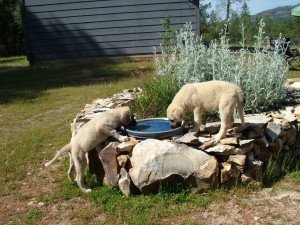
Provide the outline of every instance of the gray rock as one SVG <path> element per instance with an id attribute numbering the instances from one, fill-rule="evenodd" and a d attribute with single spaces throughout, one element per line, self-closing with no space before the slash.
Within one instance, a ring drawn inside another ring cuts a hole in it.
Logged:
<path id="1" fill-rule="evenodd" d="M 251 183 L 252 182 L 262 182 L 263 174 L 263 162 L 259 160 L 255 160 L 253 161 L 249 161 L 249 166 L 246 170 L 244 174 L 242 174 L 241 179 L 242 183 L 247 184 Z"/>
<path id="2" fill-rule="evenodd" d="M 117 185 L 118 181 L 118 170 L 117 155 L 117 151 L 116 144 L 112 142 L 108 145 L 102 150 L 100 151 L 99 155 L 101 162 L 102 162 L 105 173 L 105 180 L 107 185 L 111 187 Z"/>
<path id="3" fill-rule="evenodd" d="M 247 153 L 248 152 L 253 149 L 254 145 L 254 143 L 252 142 L 248 143 L 250 144 L 244 145 L 242 147 L 238 147 L 235 149 L 235 153 L 239 155 L 243 155 Z"/>
<path id="4" fill-rule="evenodd" d="M 269 122 L 266 128 L 265 133 L 268 138 L 273 142 L 278 138 L 281 133 L 281 128 L 280 124 L 275 123 L 271 122 Z"/>
<path id="5" fill-rule="evenodd" d="M 273 145 L 268 148 L 269 149 L 271 153 L 278 153 L 282 150 L 283 144 L 283 142 L 281 138 L 277 138 L 274 142 L 274 143 L 271 144 Z"/>
<path id="6" fill-rule="evenodd" d="M 130 140 L 126 142 L 122 142 L 117 146 L 117 150 L 119 153 L 126 152 L 130 153 L 134 147 L 138 142 L 135 138 L 131 137 L 130 136 Z"/>
<path id="7" fill-rule="evenodd" d="M 209 133 L 210 134 L 214 134 L 218 133 L 220 128 L 221 124 L 220 122 L 213 122 L 209 123 L 206 123 L 205 128 L 204 127 L 205 132 Z"/>
<path id="8" fill-rule="evenodd" d="M 245 115 L 245 129 L 262 128 L 266 126 L 268 122 L 272 121 L 273 119 L 272 117 L 268 117 L 261 115 Z"/>
<path id="9" fill-rule="evenodd" d="M 274 119 L 274 123 L 275 123 L 280 125 L 282 129 L 289 129 L 290 127 L 290 123 L 287 119 L 283 118 L 276 118 Z"/>
<path id="10" fill-rule="evenodd" d="M 123 168 L 121 168 L 120 171 L 120 179 L 118 180 L 118 184 L 120 189 L 123 194 L 123 195 L 127 196 L 127 197 L 131 195 L 131 190 L 130 186 L 131 182 L 129 175 L 125 169 Z"/>
<path id="11" fill-rule="evenodd" d="M 238 137 L 226 137 L 228 138 L 221 139 L 220 142 L 221 144 L 226 145 L 237 145 L 238 143 Z"/>
<path id="12" fill-rule="evenodd" d="M 216 145 L 218 146 L 214 146 L 209 148 L 204 151 L 210 153 L 211 153 L 219 155 L 229 155 L 236 154 L 235 147 L 230 145 Z"/>
<path id="13" fill-rule="evenodd" d="M 246 162 L 246 155 L 230 155 L 228 160 L 226 161 L 229 163 L 235 165 L 244 167 Z"/>
<path id="14" fill-rule="evenodd" d="M 128 160 L 128 156 L 126 155 L 121 155 L 117 157 L 118 164 L 121 168 L 125 168 Z"/>
<path id="15" fill-rule="evenodd" d="M 196 132 L 189 132 L 187 133 L 181 137 L 175 140 L 176 142 L 188 144 L 199 144 L 199 140 L 197 136 L 196 137 Z"/>
<path id="16" fill-rule="evenodd" d="M 227 182 L 232 179 L 236 179 L 235 180 L 239 177 L 240 173 L 235 166 L 227 162 L 223 162 L 222 165 L 221 173 L 220 178 L 220 183 L 223 184 Z"/>
<path id="17" fill-rule="evenodd" d="M 208 175 L 204 175 L 201 171 L 210 167 L 209 171 L 217 171 L 217 162 L 213 163 L 211 161 L 214 157 L 209 155 L 204 152 L 187 146 L 188 145 L 174 143 L 152 139 L 148 139 L 143 141 L 142 141 L 134 147 L 130 159 L 132 167 L 129 172 L 131 178 L 136 187 L 144 193 L 151 191 L 157 191 L 159 186 L 168 183 L 168 187 L 182 183 L 188 182 L 197 187 L 197 177 L 194 175 L 202 175 L 199 177 L 205 177 L 204 182 L 209 179 L 212 172 Z"/>
<path id="18" fill-rule="evenodd" d="M 198 139 L 201 144 L 203 144 L 203 143 L 213 140 L 211 138 L 199 136 L 199 138 Z"/>
<path id="19" fill-rule="evenodd" d="M 286 144 L 288 145 L 292 145 L 296 143 L 297 130 L 295 126 L 293 124 L 290 129 L 285 130 L 285 131 L 287 135 Z"/>

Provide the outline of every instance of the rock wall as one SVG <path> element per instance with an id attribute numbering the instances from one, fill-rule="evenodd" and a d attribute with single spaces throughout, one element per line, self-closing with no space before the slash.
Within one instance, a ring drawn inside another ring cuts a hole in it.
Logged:
<path id="1" fill-rule="evenodd" d="M 91 172 L 95 174 L 99 182 L 112 186 L 118 185 L 125 196 L 135 193 L 147 193 L 151 191 L 156 191 L 160 185 L 176 187 L 180 183 L 192 185 L 199 192 L 220 187 L 230 187 L 238 182 L 245 184 L 257 184 L 261 183 L 266 172 L 271 177 L 279 176 L 281 172 L 280 162 L 286 161 L 300 154 L 300 106 L 298 105 L 300 98 L 298 83 L 289 84 L 289 90 L 286 100 L 286 106 L 279 110 L 261 114 L 245 115 L 245 126 L 241 127 L 239 120 L 235 121 L 235 126 L 227 132 L 227 136 L 217 145 L 213 145 L 212 138 L 219 131 L 220 122 L 208 123 L 202 127 L 199 134 L 189 132 L 169 139 L 161 140 L 150 139 L 144 140 L 137 140 L 133 137 L 129 142 L 119 143 L 111 139 L 100 145 L 94 150 L 89 153 L 89 165 Z M 87 104 L 82 112 L 76 116 L 71 125 L 72 135 L 76 135 L 78 129 L 83 126 L 85 122 L 96 116 L 101 116 L 101 111 L 127 104 L 142 92 L 138 89 L 127 90 L 108 99 L 97 99 L 91 104 Z M 268 165 L 272 165 L 271 169 Z"/>

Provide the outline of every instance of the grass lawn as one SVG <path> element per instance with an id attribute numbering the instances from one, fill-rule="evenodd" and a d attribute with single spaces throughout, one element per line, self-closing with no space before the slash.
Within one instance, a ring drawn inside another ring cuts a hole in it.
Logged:
<path id="1" fill-rule="evenodd" d="M 70 122 L 82 108 L 96 98 L 106 98 L 125 89 L 139 86 L 147 79 L 154 77 L 153 61 L 144 59 L 122 59 L 104 62 L 94 61 L 87 63 L 82 62 L 33 66 L 29 67 L 25 57 L 10 58 L 0 59 L 0 169 L 1 173 L 0 180 L 0 218 L 1 224 L 170 224 L 206 224 L 204 214 L 209 217 L 223 215 L 227 213 L 220 204 L 236 206 L 240 204 L 239 200 L 243 200 L 242 210 L 253 209 L 252 203 L 247 200 L 249 196 L 256 195 L 253 190 L 238 187 L 229 191 L 219 190 L 200 195 L 194 194 L 184 188 L 177 193 L 162 192 L 156 195 L 143 196 L 123 197 L 118 189 L 109 189 L 96 183 L 91 175 L 86 174 L 86 182 L 95 188 L 91 194 L 84 194 L 80 192 L 79 188 L 69 183 L 66 174 L 68 166 L 68 157 L 66 156 L 52 167 L 44 170 L 44 163 L 53 157 L 56 151 L 70 141 Z M 295 190 L 300 192 L 299 170 L 282 179 L 285 180 L 275 184 L 274 188 L 285 189 L 284 184 L 290 184 L 289 190 Z M 289 71 L 289 77 L 300 77 L 300 71 Z M 233 224 L 238 221 L 239 214 L 236 214 L 236 221 L 232 221 Z M 279 219 L 286 220 L 283 214 Z M 217 209 L 217 214 L 211 214 Z"/>

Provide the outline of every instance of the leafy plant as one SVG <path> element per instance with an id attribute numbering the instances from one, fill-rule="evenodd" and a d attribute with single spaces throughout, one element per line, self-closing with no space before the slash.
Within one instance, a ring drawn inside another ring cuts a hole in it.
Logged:
<path id="1" fill-rule="evenodd" d="M 143 94 L 139 96 L 136 100 L 131 103 L 131 106 L 138 115 L 138 117 L 144 118 L 153 117 L 161 117 L 166 115 L 166 108 L 171 102 L 174 96 L 179 89 L 179 85 L 175 77 L 171 75 L 172 76 L 158 76 L 150 80 L 147 80 L 142 84 Z"/>
<path id="2" fill-rule="evenodd" d="M 267 110 L 277 105 L 280 100 L 284 97 L 285 90 L 283 85 L 288 67 L 282 54 L 285 50 L 283 46 L 284 39 L 280 36 L 274 43 L 274 47 L 271 51 L 268 43 L 268 39 L 265 35 L 263 29 L 265 25 L 263 21 L 260 21 L 258 34 L 255 37 L 254 51 L 250 52 L 245 46 L 244 26 L 242 29 L 242 40 L 240 43 L 241 47 L 240 51 L 234 53 L 229 50 L 229 39 L 227 38 L 226 27 L 221 32 L 219 40 L 213 40 L 208 48 L 204 45 L 201 37 L 196 36 L 193 31 L 190 23 L 186 23 L 179 33 L 176 33 L 176 43 L 172 45 L 172 49 L 167 49 L 161 45 L 161 55 L 155 54 L 155 66 L 156 72 L 159 77 L 167 76 L 176 78 L 180 86 L 186 83 L 193 82 L 201 82 L 211 80 L 223 80 L 231 82 L 241 86 L 245 94 L 246 100 L 245 110 L 255 112 Z"/>

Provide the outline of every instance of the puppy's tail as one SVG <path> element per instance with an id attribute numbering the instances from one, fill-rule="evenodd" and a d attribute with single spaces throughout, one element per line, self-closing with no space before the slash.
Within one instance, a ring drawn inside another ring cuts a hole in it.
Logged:
<path id="1" fill-rule="evenodd" d="M 71 143 L 70 143 L 66 145 L 57 152 L 53 159 L 45 164 L 45 167 L 47 167 L 54 163 L 62 154 L 66 152 L 70 152 L 71 150 Z"/>
<path id="2" fill-rule="evenodd" d="M 241 89 L 238 93 L 237 109 L 238 111 L 239 117 L 243 126 L 244 126 L 244 115 L 243 106 L 244 96 L 242 91 Z"/>

